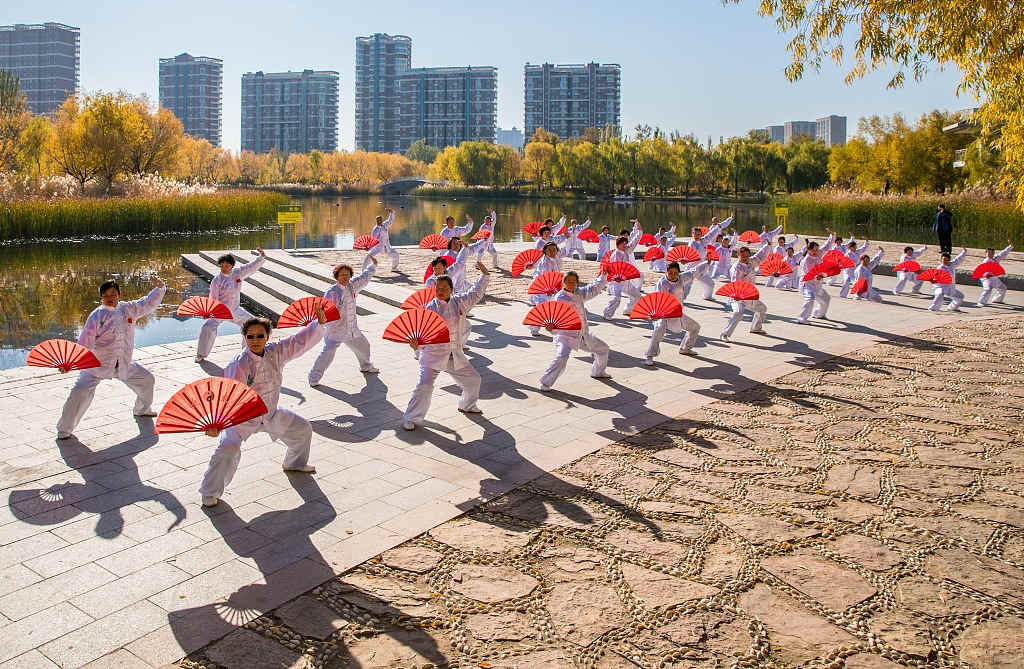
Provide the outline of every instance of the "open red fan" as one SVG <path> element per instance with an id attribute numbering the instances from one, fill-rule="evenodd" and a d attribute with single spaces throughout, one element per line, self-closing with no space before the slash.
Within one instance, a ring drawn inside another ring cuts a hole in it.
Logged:
<path id="1" fill-rule="evenodd" d="M 553 233 L 556 235 L 565 235 L 568 233 L 567 226 L 563 224 L 558 230 Z"/>
<path id="2" fill-rule="evenodd" d="M 936 268 L 932 269 L 928 269 L 921 272 L 916 276 L 919 281 L 925 281 L 942 284 L 953 284 L 953 277 L 948 271 Z"/>
<path id="3" fill-rule="evenodd" d="M 811 281 L 825 277 L 829 277 L 837 275 L 841 272 L 840 266 L 831 262 L 820 262 L 804 275 L 801 280 L 806 282 Z"/>
<path id="4" fill-rule="evenodd" d="M 532 236 L 537 236 L 540 230 L 544 226 L 543 222 L 539 221 L 532 221 L 526 225 L 522 230 Z"/>
<path id="5" fill-rule="evenodd" d="M 856 263 L 842 252 L 837 249 L 833 249 L 824 254 L 822 258 L 822 262 L 830 262 L 837 265 L 841 269 L 846 269 L 854 267 Z"/>
<path id="6" fill-rule="evenodd" d="M 367 234 L 365 234 L 355 238 L 353 245 L 353 250 L 369 250 L 379 244 L 379 240 Z"/>
<path id="7" fill-rule="evenodd" d="M 782 254 L 772 253 L 760 264 L 759 269 L 761 276 L 779 276 L 791 274 L 794 271 L 792 266 L 784 260 Z"/>
<path id="8" fill-rule="evenodd" d="M 582 322 L 580 316 L 572 306 L 565 302 L 554 300 L 532 307 L 524 318 L 523 324 L 528 326 L 543 327 L 550 325 L 557 330 L 581 330 Z"/>
<path id="9" fill-rule="evenodd" d="M 656 320 L 664 318 L 678 318 L 682 313 L 682 305 L 676 297 L 668 293 L 662 292 L 655 292 L 643 296 L 636 304 L 628 316 L 632 319 Z"/>
<path id="10" fill-rule="evenodd" d="M 425 270 L 424 277 L 423 281 L 426 282 L 433 273 L 433 259 L 427 266 Z M 456 261 L 455 259 L 450 256 L 446 255 L 442 255 L 437 257 L 445 261 L 447 267 L 451 267 Z"/>
<path id="11" fill-rule="evenodd" d="M 851 290 L 852 293 L 856 295 L 862 295 L 868 293 L 868 285 L 866 279 L 862 278 L 856 281 Z"/>
<path id="12" fill-rule="evenodd" d="M 422 308 L 436 297 L 435 287 L 429 286 L 419 289 L 403 301 L 400 308 L 407 309 Z"/>
<path id="13" fill-rule="evenodd" d="M 583 241 L 592 243 L 596 243 L 600 241 L 598 233 L 593 230 L 588 228 L 584 230 L 578 235 L 578 239 Z"/>
<path id="14" fill-rule="evenodd" d="M 994 261 L 986 261 L 976 267 L 972 274 L 972 279 L 978 279 L 989 276 L 1000 276 L 1005 274 L 1004 268 L 998 263 Z"/>
<path id="15" fill-rule="evenodd" d="M 474 234 L 471 239 L 476 241 L 484 239 L 487 239 L 491 237 L 491 231 L 484 229 L 486 230 L 481 230 Z"/>
<path id="16" fill-rule="evenodd" d="M 716 291 L 716 295 L 739 300 L 759 300 L 759 292 L 754 284 L 746 281 L 734 281 L 725 284 Z"/>
<path id="17" fill-rule="evenodd" d="M 26 365 L 35 367 L 54 368 L 65 372 L 90 368 L 100 367 L 102 362 L 87 348 L 74 342 L 61 339 L 50 339 L 42 342 L 33 347 L 27 356 Z"/>
<path id="18" fill-rule="evenodd" d="M 561 272 L 545 272 L 533 280 L 530 285 L 527 292 L 531 295 L 543 294 L 546 295 L 553 295 L 562 289 L 563 275 Z"/>
<path id="19" fill-rule="evenodd" d="M 711 229 L 706 226 L 697 226 L 696 228 L 698 231 L 701 237 L 707 235 L 710 230 Z"/>
<path id="20" fill-rule="evenodd" d="M 198 296 L 186 299 L 178 308 L 176 312 L 178 316 L 198 316 L 202 318 L 213 318 L 227 320 L 232 320 L 232 314 L 228 307 L 219 301 L 208 297 Z"/>
<path id="21" fill-rule="evenodd" d="M 612 255 L 615 251 L 617 249 L 614 249 L 607 251 L 603 258 L 600 259 L 601 264 L 603 265 L 608 263 Z"/>
<path id="22" fill-rule="evenodd" d="M 383 339 L 403 343 L 410 343 L 415 341 L 420 345 L 438 344 L 450 342 L 450 334 L 446 323 L 440 315 L 427 309 L 415 308 L 404 311 L 389 323 L 383 334 Z"/>
<path id="23" fill-rule="evenodd" d="M 662 248 L 658 246 L 653 246 L 648 249 L 643 257 L 643 262 L 649 262 L 665 258 L 666 254 Z"/>
<path id="24" fill-rule="evenodd" d="M 323 297 L 310 296 L 292 302 L 283 312 L 277 322 L 277 328 L 303 327 L 316 319 L 316 308 L 323 307 L 328 322 L 339 320 L 340 316 L 338 308 Z"/>
<path id="25" fill-rule="evenodd" d="M 245 384 L 232 379 L 216 377 L 198 380 L 187 385 L 172 396 L 160 411 L 155 424 L 154 433 L 158 434 L 192 432 L 204 432 L 210 429 L 223 430 L 265 414 L 269 412 L 263 401 L 255 391 Z"/>
<path id="26" fill-rule="evenodd" d="M 916 260 L 907 260 L 898 264 L 894 267 L 894 271 L 899 272 L 908 272 L 912 273 L 921 271 L 921 266 Z"/>
<path id="27" fill-rule="evenodd" d="M 640 272 L 634 265 L 624 262 L 607 262 L 602 265 L 602 269 L 608 276 L 609 281 L 619 282 L 629 280 L 640 278 Z"/>
<path id="28" fill-rule="evenodd" d="M 448 248 L 448 240 L 440 234 L 432 233 L 421 239 L 419 243 L 419 248 L 424 249 L 439 250 Z"/>
<path id="29" fill-rule="evenodd" d="M 739 241 L 750 244 L 756 244 L 761 242 L 761 238 L 759 234 L 752 230 L 747 230 L 740 234 Z"/>
<path id="30" fill-rule="evenodd" d="M 686 244 L 674 247 L 668 252 L 667 259 L 670 262 L 677 262 L 686 263 L 700 261 L 700 255 L 698 251 L 692 247 Z"/>
<path id="31" fill-rule="evenodd" d="M 717 250 L 713 247 L 709 246 L 706 250 L 706 260 L 720 261 L 720 256 Z"/>
<path id="32" fill-rule="evenodd" d="M 639 245 L 650 246 L 657 245 L 658 241 L 657 237 L 651 233 L 644 233 L 640 238 L 638 242 Z"/>
<path id="33" fill-rule="evenodd" d="M 511 268 L 511 273 L 512 277 L 518 277 L 526 270 L 531 268 L 543 255 L 542 251 L 538 249 L 529 249 L 521 252 L 514 258 Z"/>

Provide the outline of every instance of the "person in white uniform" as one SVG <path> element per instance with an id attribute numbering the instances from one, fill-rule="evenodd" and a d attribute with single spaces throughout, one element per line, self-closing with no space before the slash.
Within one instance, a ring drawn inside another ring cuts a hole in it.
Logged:
<path id="1" fill-rule="evenodd" d="M 532 275 L 534 279 L 547 272 L 562 272 L 563 259 L 568 256 L 568 242 L 562 247 L 551 241 L 542 248 L 543 255 L 534 265 L 532 269 Z M 546 294 L 534 294 L 529 296 L 529 305 L 536 306 L 554 298 Z M 529 326 L 532 336 L 540 336 L 540 328 L 536 326 Z"/>
<path id="2" fill-rule="evenodd" d="M 439 276 L 435 284 L 436 297 L 423 308 L 439 314 L 448 325 L 450 342 L 420 346 L 413 342 L 409 343 L 412 348 L 419 351 L 419 380 L 412 394 L 403 418 L 403 429 L 411 430 L 422 424 L 430 405 L 435 382 L 442 371 L 447 372 L 462 389 L 458 410 L 464 413 L 482 413 L 477 404 L 480 395 L 481 377 L 466 357 L 463 346 L 470 326 L 464 314 L 484 297 L 490 274 L 483 263 L 478 261 L 476 265 L 481 274 L 469 292 L 454 294 L 452 281 L 449 277 Z"/>
<path id="3" fill-rule="evenodd" d="M 454 237 L 460 237 L 470 233 L 473 226 L 473 220 L 467 215 L 467 223 L 462 226 L 455 226 L 455 220 L 453 216 L 446 217 L 444 226 L 439 233 L 448 240 Z"/>
<path id="4" fill-rule="evenodd" d="M 844 254 L 850 261 L 854 263 L 854 266 L 843 270 L 841 275 L 842 279 L 842 286 L 840 290 L 839 297 L 845 299 L 848 295 L 854 281 L 853 277 L 856 272 L 856 268 L 860 263 L 860 259 L 870 245 L 870 241 L 866 240 L 864 244 L 858 247 L 855 241 L 851 239 L 847 244 Z"/>
<path id="5" fill-rule="evenodd" d="M 354 278 L 351 265 L 340 264 L 333 267 L 333 275 L 338 283 L 326 290 L 323 297 L 339 309 L 340 319 L 325 324 L 324 347 L 308 373 L 308 382 L 311 387 L 318 387 L 326 369 L 331 365 L 341 344 L 345 344 L 355 355 L 362 373 L 373 374 L 379 371 L 372 363 L 370 343 L 358 327 L 356 307 L 356 297 L 369 283 L 377 267 L 377 260 L 374 258 L 370 267 Z"/>
<path id="6" fill-rule="evenodd" d="M 775 229 L 768 231 L 766 225 L 762 225 L 762 230 L 760 234 L 760 243 L 770 245 L 773 239 L 782 232 L 784 226 L 780 225 Z"/>
<path id="7" fill-rule="evenodd" d="M 788 250 L 793 248 L 797 242 L 799 236 L 794 236 L 791 241 L 787 242 L 785 237 L 779 237 L 776 244 L 772 248 L 765 260 L 767 260 L 771 255 L 776 254 L 780 255 L 786 262 L 790 262 L 787 260 Z M 768 276 L 766 282 L 766 286 L 773 286 L 778 277 Z M 759 265 L 754 268 L 755 276 L 759 271 Z M 795 268 L 795 265 L 790 265 Z"/>
<path id="8" fill-rule="evenodd" d="M 485 217 L 478 231 L 491 233 L 484 239 L 479 241 L 484 242 L 478 247 L 478 257 L 482 257 L 485 252 L 491 255 L 493 268 L 498 269 L 498 256 L 496 248 L 494 244 L 494 234 L 496 222 L 496 213 L 493 209 L 489 215 Z M 472 225 L 472 219 L 470 219 L 470 225 Z"/>
<path id="9" fill-rule="evenodd" d="M 599 263 L 603 259 L 606 254 L 614 247 L 614 243 L 618 236 L 610 233 L 610 228 L 606 225 L 601 227 L 601 232 L 598 236 L 599 242 L 596 259 Z"/>
<path id="10" fill-rule="evenodd" d="M 674 235 L 663 234 L 658 237 L 658 245 L 655 247 L 661 249 L 664 255 L 660 258 L 649 261 L 651 271 L 665 273 L 668 262 L 666 258 L 673 245 Z"/>
<path id="11" fill-rule="evenodd" d="M 624 313 L 628 314 L 642 295 L 634 280 L 627 281 L 611 282 L 610 287 L 611 299 L 603 312 L 603 316 L 606 320 L 613 318 L 621 302 L 623 294 L 627 295 L 627 302 Z M 634 252 L 639 236 L 635 235 L 631 237 L 618 237 L 616 244 L 616 250 L 612 252 L 608 263 L 624 262 L 635 266 Z"/>
<path id="12" fill-rule="evenodd" d="M 378 240 L 378 244 L 371 249 L 363 263 L 363 270 L 368 269 L 371 263 L 370 257 L 377 258 L 382 255 L 387 256 L 391 261 L 391 270 L 395 271 L 399 268 L 400 258 L 399 253 L 390 244 L 389 233 L 389 229 L 394 222 L 396 211 L 393 209 L 387 209 L 388 215 L 386 219 L 378 215 L 375 220 L 375 224 L 369 235 Z"/>
<path id="13" fill-rule="evenodd" d="M 978 299 L 977 306 L 986 306 L 990 300 L 994 303 L 1001 304 L 1004 300 L 1007 288 L 1004 282 L 997 276 L 983 276 L 981 279 L 981 285 L 983 289 Z M 986 262 L 989 261 L 999 263 L 1013 250 L 1013 245 L 1008 240 L 1008 246 L 996 253 L 993 247 L 986 249 Z"/>
<path id="14" fill-rule="evenodd" d="M 447 249 L 439 252 L 438 258 L 447 257 L 453 261 L 445 273 L 453 280 L 456 292 L 464 292 L 470 290 L 470 285 L 466 277 L 466 268 L 471 258 L 479 258 L 482 245 L 488 240 L 479 240 L 473 244 L 467 245 L 458 237 L 449 239 Z"/>
<path id="15" fill-rule="evenodd" d="M 233 254 L 226 254 L 219 257 L 217 262 L 221 272 L 210 281 L 209 297 L 223 303 L 231 312 L 233 322 L 239 326 L 254 316 L 240 305 L 240 294 L 243 281 L 261 268 L 265 261 L 266 255 L 262 248 L 257 248 L 258 257 L 238 268 Z M 213 346 L 221 319 L 209 318 L 204 322 L 199 335 L 195 362 L 202 362 L 209 354 Z"/>
<path id="16" fill-rule="evenodd" d="M 651 366 L 655 364 L 654 358 L 660 353 L 660 343 L 664 338 L 667 331 L 684 334 L 679 349 L 680 355 L 696 355 L 691 351 L 696 342 L 700 327 L 698 323 L 684 313 L 679 318 L 661 318 L 655 326 L 645 358 L 645 365 Z M 697 270 L 696 266 L 682 273 L 679 263 L 673 261 L 666 266 L 666 276 L 662 277 L 657 284 L 656 291 L 670 294 L 677 298 L 682 304 L 686 290 L 692 281 Z"/>
<path id="17" fill-rule="evenodd" d="M 789 274 L 783 275 L 777 278 L 773 276 L 768 278 L 767 285 L 771 286 L 774 285 L 777 289 L 786 290 L 796 290 L 800 276 L 799 272 L 802 260 L 806 254 L 806 247 L 800 251 L 796 253 L 792 247 L 787 247 L 784 256 L 785 261 L 794 270 Z"/>
<path id="18" fill-rule="evenodd" d="M 874 302 L 881 302 L 881 296 L 873 287 L 873 271 L 877 266 L 884 254 L 884 248 L 880 248 L 874 256 L 869 258 L 867 255 L 862 255 L 858 264 L 854 269 L 853 283 L 854 285 L 862 279 L 866 281 L 867 289 L 865 293 L 854 295 L 854 299 L 858 300 L 865 299 Z"/>
<path id="19" fill-rule="evenodd" d="M 691 232 L 692 238 L 690 245 L 700 256 L 702 260 L 706 259 L 706 249 L 718 238 L 721 233 L 721 225 L 714 221 L 706 233 L 701 236 L 700 228 L 694 227 Z"/>
<path id="20" fill-rule="evenodd" d="M 573 257 L 581 260 L 586 258 L 586 252 L 582 240 L 579 239 L 579 234 L 591 226 L 591 220 L 589 217 L 581 224 L 577 224 L 576 219 L 572 219 L 567 229 L 568 233 L 567 254 Z"/>
<path id="21" fill-rule="evenodd" d="M 958 311 L 964 299 L 964 294 L 955 287 L 956 274 L 955 269 L 966 259 L 967 249 L 963 249 L 956 257 L 951 259 L 949 253 L 943 253 L 941 257 L 942 262 L 937 269 L 947 271 L 953 278 L 953 283 L 949 284 L 934 283 L 933 294 L 933 299 L 929 307 L 930 311 L 939 311 L 942 307 L 945 298 L 950 297 L 950 304 L 946 307 L 946 311 Z"/>
<path id="22" fill-rule="evenodd" d="M 742 319 L 744 311 L 748 309 L 753 312 L 750 333 L 764 334 L 763 326 L 767 312 L 766 305 L 760 300 L 737 300 L 729 297 L 729 305 L 732 311 L 727 323 L 720 336 L 722 340 L 728 341 Z M 730 270 L 730 281 L 741 281 L 754 283 L 753 266 L 759 263 L 767 254 L 769 244 L 764 244 L 753 256 L 748 247 L 741 247 L 738 253 L 738 259 L 732 266 Z"/>
<path id="23" fill-rule="evenodd" d="M 691 289 L 695 286 L 700 286 L 703 299 L 707 301 L 717 302 L 714 297 L 714 283 L 711 277 L 714 267 L 715 261 L 705 259 L 687 264 L 683 274 L 693 271 L 693 281 L 687 282 L 683 294 L 684 298 L 688 298 Z"/>
<path id="24" fill-rule="evenodd" d="M 606 275 L 602 273 L 595 281 L 583 287 L 579 287 L 579 276 L 575 271 L 568 271 L 563 278 L 563 289 L 554 295 L 554 300 L 567 303 L 573 307 L 579 316 L 582 324 L 580 330 L 558 330 L 551 327 L 546 328 L 552 333 L 557 354 L 540 378 L 540 387 L 541 391 L 549 391 L 565 369 L 570 353 L 575 350 L 582 350 L 593 354 L 593 361 L 590 374 L 592 378 L 610 378 L 606 371 L 610 350 L 607 344 L 589 332 L 585 302 L 599 294 L 606 283 Z"/>
<path id="25" fill-rule="evenodd" d="M 547 243 L 552 242 L 560 244 L 566 239 L 566 235 L 554 234 L 555 225 L 550 218 L 545 220 L 544 224 L 538 231 L 538 237 L 535 241 L 535 249 L 542 250 Z M 557 227 L 560 228 L 565 222 L 564 215 L 558 222 Z"/>
<path id="26" fill-rule="evenodd" d="M 821 277 L 815 277 L 804 282 L 803 277 L 821 262 L 820 254 L 821 249 L 818 243 L 813 241 L 808 243 L 807 250 L 798 270 L 799 289 L 804 298 L 803 303 L 796 322 L 802 324 L 806 324 L 809 318 L 827 319 L 827 312 L 830 302 L 830 297 Z"/>
<path id="27" fill-rule="evenodd" d="M 89 314 L 76 342 L 89 349 L 102 364 L 98 367 L 81 370 L 69 394 L 57 423 L 57 438 L 61 440 L 69 439 L 91 404 L 97 387 L 102 380 L 117 378 L 128 386 L 136 395 L 133 412 L 136 417 L 155 416 L 152 408 L 154 376 L 141 365 L 133 361 L 135 323 L 139 319 L 151 313 L 159 307 L 166 292 L 166 284 L 154 275 L 151 280 L 154 287 L 146 297 L 133 301 L 120 301 L 120 286 L 113 280 L 102 283 L 99 288 L 101 304 Z"/>
<path id="28" fill-rule="evenodd" d="M 308 324 L 297 333 L 274 343 L 267 343 L 272 330 L 269 319 L 253 318 L 244 323 L 242 330 L 246 347 L 224 370 L 224 377 L 246 384 L 259 395 L 267 409 L 267 413 L 221 431 L 210 429 L 205 434 L 220 438 L 199 488 L 203 506 L 216 506 L 237 470 L 240 460 L 242 443 L 257 432 L 266 432 L 275 440 L 280 440 L 287 447 L 282 465 L 284 471 L 313 473 L 316 469 L 308 463 L 313 429 L 308 421 L 291 411 L 278 407 L 285 365 L 312 348 L 323 336 L 326 319 L 323 309 L 319 307 L 316 320 Z"/>
<path id="29" fill-rule="evenodd" d="M 908 282 L 913 284 L 910 292 L 915 294 L 920 292 L 921 288 L 923 282 L 917 280 L 917 272 L 897 271 L 898 282 L 893 290 L 893 294 L 900 295 Z M 910 260 L 915 260 L 927 250 L 927 244 L 915 250 L 913 247 L 908 246 L 904 248 L 904 253 L 898 260 L 897 265 Z"/>

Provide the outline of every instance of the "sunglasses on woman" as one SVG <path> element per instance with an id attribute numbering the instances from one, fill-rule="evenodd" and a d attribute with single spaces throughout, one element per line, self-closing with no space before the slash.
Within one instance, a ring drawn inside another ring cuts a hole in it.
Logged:
<path id="1" fill-rule="evenodd" d="M 265 334 L 259 333 L 261 334 L 247 334 L 245 335 L 247 340 L 261 340 L 266 338 Z"/>

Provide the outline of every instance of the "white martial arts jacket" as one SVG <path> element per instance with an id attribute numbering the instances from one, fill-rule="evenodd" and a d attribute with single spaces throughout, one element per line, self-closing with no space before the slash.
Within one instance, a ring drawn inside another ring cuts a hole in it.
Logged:
<path id="1" fill-rule="evenodd" d="M 532 269 L 532 273 L 533 277 L 537 277 L 547 272 L 562 272 L 563 259 L 569 255 L 568 246 L 560 247 L 554 259 L 545 254 L 535 263 Z"/>
<path id="2" fill-rule="evenodd" d="M 848 249 L 848 244 L 853 241 L 852 237 L 843 248 L 842 251 L 846 257 L 858 265 L 860 264 L 860 258 L 869 247 L 871 242 L 867 241 L 863 245 L 852 250 Z"/>
<path id="3" fill-rule="evenodd" d="M 781 255 L 785 258 L 786 254 L 786 249 L 791 248 L 796 244 L 799 238 L 799 235 L 794 235 L 792 240 L 785 244 L 777 243 L 772 249 L 771 253 L 777 253 Z"/>
<path id="4" fill-rule="evenodd" d="M 449 330 L 450 342 L 438 344 L 428 344 L 419 348 L 420 354 L 419 361 L 421 366 L 437 370 L 444 370 L 451 355 L 456 369 L 469 366 L 470 363 L 463 350 L 464 333 L 470 327 L 465 314 L 483 298 L 490 276 L 482 273 L 470 291 L 453 294 L 447 303 L 435 298 L 423 308 L 439 313 L 445 321 Z"/>
<path id="5" fill-rule="evenodd" d="M 153 288 L 146 297 L 133 301 L 120 301 L 116 307 L 111 308 L 101 305 L 89 314 L 76 342 L 94 353 L 101 363 L 100 367 L 83 370 L 83 372 L 104 379 L 117 378 L 126 379 L 132 361 L 134 346 L 134 329 L 136 321 L 154 311 L 161 303 L 166 291 L 166 286 Z"/>
<path id="6" fill-rule="evenodd" d="M 561 244 L 566 239 L 566 235 L 557 235 L 553 233 L 546 239 L 542 238 L 538 238 L 535 243 L 535 249 L 539 250 L 543 250 L 543 247 L 548 243 L 553 242 L 557 244 Z"/>
<path id="7" fill-rule="evenodd" d="M 869 261 L 869 265 L 865 266 L 860 262 L 851 270 L 852 274 L 852 281 L 851 286 L 861 279 L 865 280 L 869 291 L 872 287 L 873 270 L 877 267 L 884 253 L 884 249 L 880 249 Z"/>
<path id="8" fill-rule="evenodd" d="M 941 291 L 942 295 L 947 296 L 951 294 L 955 290 L 956 276 L 955 269 L 963 262 L 966 257 L 966 248 L 950 261 L 948 265 L 939 265 L 936 269 L 948 271 L 953 278 L 952 284 L 945 284 L 935 283 L 933 291 Z"/>
<path id="9" fill-rule="evenodd" d="M 577 287 L 576 292 L 570 293 L 563 289 L 557 293 L 552 299 L 570 304 L 580 316 L 582 325 L 580 330 L 556 330 L 552 332 L 554 342 L 563 344 L 574 350 L 578 349 L 583 338 L 589 335 L 585 302 L 600 294 L 607 280 L 605 274 L 601 274 L 595 281 L 583 287 Z"/>
<path id="10" fill-rule="evenodd" d="M 263 401 L 270 416 L 277 409 L 283 377 L 283 368 L 286 363 L 302 355 L 316 344 L 324 334 L 324 328 L 315 319 L 294 335 L 266 345 L 263 356 L 258 356 L 245 349 L 225 368 L 223 376 L 244 383 L 253 389 Z"/>
<path id="11" fill-rule="evenodd" d="M 599 243 L 596 259 L 600 262 L 607 253 L 614 247 L 614 243 L 618 236 L 608 233 L 601 233 L 598 235 Z"/>
<path id="12" fill-rule="evenodd" d="M 911 252 L 902 254 L 897 264 L 900 264 L 906 261 L 915 260 L 927 250 L 927 246 L 923 246 L 918 249 Z M 908 272 L 907 274 L 917 275 L 913 272 L 912 272 Z"/>
<path id="13" fill-rule="evenodd" d="M 766 256 L 769 246 L 764 243 L 758 251 L 750 256 L 749 263 L 745 264 L 738 260 L 732 264 L 729 274 L 730 281 L 743 281 L 753 283 L 756 276 L 753 269 L 758 264 L 763 261 Z"/>
<path id="14" fill-rule="evenodd" d="M 799 274 L 798 275 L 799 286 L 802 291 L 805 286 L 815 293 L 823 289 L 821 279 L 815 279 L 808 281 L 803 281 L 803 277 L 815 267 L 822 262 L 822 255 L 819 250 L 819 256 L 816 257 L 806 253 L 800 264 L 800 268 L 796 270 Z"/>
<path id="15" fill-rule="evenodd" d="M 760 235 L 760 239 L 761 243 L 770 244 L 773 239 L 782 232 L 783 226 L 780 225 L 775 229 L 771 231 L 764 231 L 764 225 L 763 230 Z"/>
<path id="16" fill-rule="evenodd" d="M 479 254 L 481 255 L 485 251 L 493 248 L 494 238 L 494 231 L 496 223 L 496 212 L 492 210 L 490 214 L 491 223 L 483 222 L 479 227 L 478 232 L 486 231 L 491 233 L 485 240 L 479 240 L 484 242 L 480 248 Z M 470 220 L 470 227 L 474 223 Z"/>
<path id="17" fill-rule="evenodd" d="M 667 276 L 661 278 L 657 284 L 655 292 L 661 292 L 670 294 L 677 298 L 682 305 L 687 286 L 691 283 L 695 276 L 699 272 L 699 268 L 695 267 L 679 273 L 679 279 L 675 282 L 670 281 Z M 666 320 L 666 325 L 672 332 L 678 332 L 682 330 L 682 318 L 671 318 Z"/>
<path id="18" fill-rule="evenodd" d="M 480 240 L 471 245 L 463 245 L 458 254 L 454 254 L 449 250 L 440 251 L 437 257 L 445 257 L 453 259 L 453 263 L 446 269 L 446 275 L 452 279 L 456 292 L 464 292 L 470 290 L 470 285 L 466 277 L 466 266 L 468 261 L 473 254 L 480 255 L 480 249 L 487 240 Z M 437 275 L 432 274 L 424 284 L 430 286 L 435 285 Z"/>
<path id="19" fill-rule="evenodd" d="M 449 229 L 446 224 L 441 230 L 440 234 L 447 239 L 464 236 L 470 232 L 474 223 L 470 220 L 468 223 L 462 226 L 454 226 Z"/>
<path id="20" fill-rule="evenodd" d="M 243 280 L 258 271 L 266 260 L 262 255 L 243 265 L 234 267 L 228 274 L 219 273 L 211 280 L 209 297 L 222 303 L 230 309 L 234 316 L 239 307 L 240 295 Z"/>
<path id="21" fill-rule="evenodd" d="M 351 277 L 347 285 L 336 284 L 325 291 L 324 298 L 336 306 L 340 314 L 340 320 L 325 323 L 325 336 L 329 339 L 336 341 L 346 341 L 351 339 L 359 332 L 357 323 L 356 302 L 356 295 L 367 286 L 376 269 L 376 264 L 372 264 L 358 276 Z"/>
<path id="22" fill-rule="evenodd" d="M 993 262 L 1000 263 L 1009 253 L 1013 251 L 1014 246 L 1010 245 L 995 254 L 991 260 Z M 982 262 L 988 262 L 989 260 L 987 258 Z"/>
<path id="23" fill-rule="evenodd" d="M 583 231 L 589 228 L 591 224 L 591 220 L 588 218 L 582 224 L 578 224 L 574 226 L 569 226 L 567 229 L 569 242 L 567 246 L 570 251 L 575 248 L 582 248 L 582 246 L 578 239 L 578 235 Z"/>
<path id="24" fill-rule="evenodd" d="M 721 231 L 721 224 L 716 223 L 710 227 L 708 233 L 699 239 L 695 238 L 690 244 L 691 247 L 698 252 L 702 260 L 706 259 L 706 250 L 710 244 L 712 244 Z"/>
<path id="25" fill-rule="evenodd" d="M 395 213 L 393 210 L 387 218 L 381 223 L 374 226 L 370 234 L 373 238 L 378 240 L 379 244 L 382 248 L 390 251 L 391 247 L 389 237 L 389 228 L 394 222 Z"/>

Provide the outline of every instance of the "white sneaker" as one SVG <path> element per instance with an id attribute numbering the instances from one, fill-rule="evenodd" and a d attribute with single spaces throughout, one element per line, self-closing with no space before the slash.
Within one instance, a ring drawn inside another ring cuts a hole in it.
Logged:
<path id="1" fill-rule="evenodd" d="M 647 366 L 655 366 L 655 362 L 653 358 L 646 358 L 643 364 Z"/>
<path id="2" fill-rule="evenodd" d="M 202 507 L 211 507 L 215 506 L 220 502 L 219 498 L 211 496 L 202 496 Z"/>
<path id="3" fill-rule="evenodd" d="M 540 386 L 540 390 L 544 392 L 547 392 L 551 390 L 551 386 L 550 386 L 542 384 Z"/>
<path id="4" fill-rule="evenodd" d="M 416 429 L 416 425 L 409 421 L 405 421 L 407 422 L 403 422 L 402 427 L 406 430 L 411 431 Z"/>
<path id="5" fill-rule="evenodd" d="M 200 363 L 204 361 L 205 357 L 198 355 L 196 355 L 194 359 L 195 363 Z"/>
<path id="6" fill-rule="evenodd" d="M 315 388 L 320 386 L 321 385 L 319 381 L 316 382 L 310 381 L 309 384 L 310 387 Z"/>
<path id="7" fill-rule="evenodd" d="M 723 341 L 724 341 L 728 342 L 730 338 L 726 333 L 721 333 L 719 338 Z"/>

